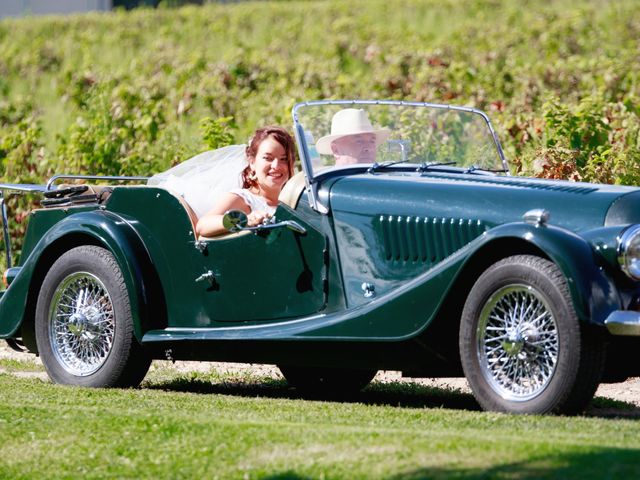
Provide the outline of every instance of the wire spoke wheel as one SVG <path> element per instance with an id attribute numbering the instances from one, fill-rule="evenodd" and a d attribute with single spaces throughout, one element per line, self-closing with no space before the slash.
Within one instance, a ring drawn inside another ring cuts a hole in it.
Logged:
<path id="1" fill-rule="evenodd" d="M 50 341 L 52 350 L 56 358 L 68 373 L 79 376 L 91 375 L 101 368 L 110 354 L 114 341 L 116 324 L 113 303 L 105 285 L 96 276 L 86 272 L 76 272 L 63 279 L 54 293 L 49 312 Z"/>
<path id="2" fill-rule="evenodd" d="M 539 395 L 548 385 L 557 365 L 559 349 L 559 337 L 556 321 L 548 304 L 538 291 L 531 286 L 515 284 L 503 287 L 494 293 L 488 300 L 481 311 L 477 329 L 477 353 L 482 373 L 488 383 L 502 398 L 512 401 L 526 401 Z"/>
<path id="3" fill-rule="evenodd" d="M 567 279 L 559 267 L 550 260 L 532 255 L 514 255 L 500 260 L 491 265 L 477 278 L 466 299 L 461 318 L 459 342 L 460 357 L 465 376 L 478 403 L 486 410 L 525 414 L 540 414 L 553 413 L 574 414 L 583 411 L 593 396 L 600 380 L 605 356 L 604 341 L 601 333 L 588 325 L 581 324 L 574 306 Z"/>
<path id="4" fill-rule="evenodd" d="M 111 251 L 95 245 L 82 245 L 66 251 L 53 263 L 40 286 L 35 313 L 35 332 L 38 351 L 48 375 L 54 383 L 90 387 L 122 387 L 137 386 L 144 377 L 150 365 L 151 359 L 137 340 L 129 292 L 122 270 Z"/>

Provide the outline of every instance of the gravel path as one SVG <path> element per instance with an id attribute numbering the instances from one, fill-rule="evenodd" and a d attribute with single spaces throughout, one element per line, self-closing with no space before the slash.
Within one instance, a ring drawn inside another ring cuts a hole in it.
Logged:
<path id="1" fill-rule="evenodd" d="M 277 378 L 282 378 L 278 368 L 272 365 L 246 364 L 214 362 L 196 362 L 178 361 L 174 363 L 163 361 L 154 361 L 152 368 L 165 368 L 169 367 L 176 370 L 176 374 L 193 371 L 204 372 L 216 371 L 221 374 L 238 374 L 249 373 L 253 375 Z M 596 393 L 597 397 L 603 397 L 635 405 L 640 409 L 640 376 L 622 383 L 610 384 L 601 384 Z M 412 379 L 401 378 L 401 373 L 396 371 L 380 371 L 373 381 L 384 382 L 413 382 L 428 386 L 458 390 L 471 393 L 465 378 Z M 10 359 L 30 361 L 37 365 L 41 365 L 40 359 L 32 355 L 15 352 L 1 342 L 0 347 L 0 359 Z M 29 372 L 7 372 L 18 376 L 40 378 L 44 380 L 48 379 L 47 374 L 41 371 Z M 3 370 L 0 366 L 0 374 Z"/>

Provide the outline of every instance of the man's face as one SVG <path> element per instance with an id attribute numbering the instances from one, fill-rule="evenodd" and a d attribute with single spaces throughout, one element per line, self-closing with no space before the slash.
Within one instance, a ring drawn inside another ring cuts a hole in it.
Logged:
<path id="1" fill-rule="evenodd" d="M 353 164 L 358 163 L 373 163 L 376 159 L 376 135 L 368 133 L 364 133 L 345 136 L 334 141 L 331 145 L 332 150 L 336 160 L 335 164 L 336 166 Z"/>

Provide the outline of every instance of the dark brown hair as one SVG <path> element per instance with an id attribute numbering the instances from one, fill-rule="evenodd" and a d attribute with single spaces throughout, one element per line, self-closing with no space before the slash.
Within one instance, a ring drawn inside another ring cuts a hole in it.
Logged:
<path id="1" fill-rule="evenodd" d="M 254 159 L 261 143 L 268 137 L 273 137 L 284 149 L 287 160 L 289 179 L 293 175 L 295 156 L 295 144 L 293 138 L 284 128 L 277 126 L 267 126 L 256 130 L 246 149 L 246 157 L 249 162 Z M 257 186 L 257 181 L 250 178 L 252 171 L 250 163 L 241 173 L 243 188 L 247 189 Z"/>

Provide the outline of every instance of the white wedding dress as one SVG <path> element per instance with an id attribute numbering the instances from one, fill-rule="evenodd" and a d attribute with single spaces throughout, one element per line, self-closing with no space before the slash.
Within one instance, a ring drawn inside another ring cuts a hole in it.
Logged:
<path id="1" fill-rule="evenodd" d="M 246 145 L 233 145 L 218 149 L 204 152 L 191 158 L 168 170 L 152 176 L 148 181 L 148 185 L 153 186 L 165 187 L 182 196 L 200 218 L 209 211 L 221 195 L 227 192 L 242 188 L 241 172 L 248 165 L 245 153 Z"/>
<path id="2" fill-rule="evenodd" d="M 260 211 L 266 212 L 270 214 L 270 215 L 274 215 L 277 207 L 268 205 L 266 198 L 259 195 L 255 194 L 250 191 L 246 189 L 241 189 L 233 189 L 229 192 L 241 197 L 245 203 L 249 208 L 251 212 Z"/>

